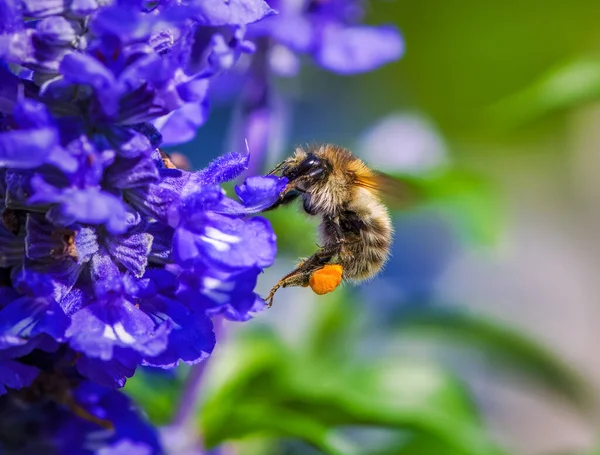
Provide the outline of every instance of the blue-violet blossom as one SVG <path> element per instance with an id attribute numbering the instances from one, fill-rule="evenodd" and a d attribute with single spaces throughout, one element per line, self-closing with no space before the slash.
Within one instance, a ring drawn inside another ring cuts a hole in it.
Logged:
<path id="1" fill-rule="evenodd" d="M 115 438 L 123 429 L 117 424 L 125 418 L 111 401 L 126 399 L 108 388 L 121 387 L 140 364 L 168 368 L 183 362 L 194 365 L 209 356 L 216 342 L 210 317 L 219 314 L 233 320 L 246 320 L 265 303 L 253 291 L 259 273 L 273 262 L 276 250 L 274 233 L 266 219 L 251 216 L 274 203 L 285 182 L 273 177 L 253 177 L 237 188 L 239 200 L 229 199 L 219 185 L 238 176 L 248 166 L 248 153 L 231 153 L 217 159 L 202 171 L 191 172 L 175 168 L 160 149 L 161 133 L 152 122 L 173 133 L 171 118 L 181 114 L 193 123 L 206 116 L 208 89 L 213 78 L 232 65 L 242 52 L 252 52 L 254 47 L 243 39 L 246 26 L 274 12 L 263 0 L 158 0 L 117 0 L 109 2 L 90 0 L 7 0 L 0 6 L 0 239 L 0 397 L 0 412 L 15 403 L 28 402 L 42 411 L 59 406 L 64 414 L 44 430 L 82 436 L 61 453 L 87 453 L 86 427 L 110 429 L 101 453 L 156 453 L 154 436 Z M 201 43 L 194 38 L 200 28 L 212 33 L 211 39 Z M 0 434 L 8 428 L 3 416 Z"/>

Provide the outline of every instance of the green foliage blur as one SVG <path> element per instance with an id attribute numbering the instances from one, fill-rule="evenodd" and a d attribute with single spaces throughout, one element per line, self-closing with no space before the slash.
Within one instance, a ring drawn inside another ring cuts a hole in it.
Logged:
<path id="1" fill-rule="evenodd" d="M 597 404 L 591 380 L 538 337 L 486 313 L 486 308 L 466 309 L 459 300 L 450 307 L 411 308 L 389 324 L 374 323 L 378 295 L 345 288 L 318 299 L 307 290 L 281 292 L 273 309 L 244 324 L 225 324 L 222 341 L 209 363 L 194 426 L 207 448 L 222 447 L 238 455 L 494 455 L 522 453 L 491 432 L 464 365 L 482 360 L 498 375 L 513 381 L 552 402 L 560 401 L 593 428 L 597 428 Z M 450 164 L 441 174 L 411 175 L 410 180 L 427 195 L 407 216 L 424 208 L 447 215 L 464 249 L 494 253 L 513 212 L 509 209 L 542 181 L 556 192 L 538 197 L 535 204 L 551 204 L 565 192 L 568 199 L 573 177 L 563 170 L 571 152 L 566 145 L 577 113 L 600 100 L 600 3 L 589 1 L 564 2 L 555 0 L 488 2 L 468 0 L 458 1 L 371 1 L 369 23 L 397 23 L 405 38 L 407 51 L 402 61 L 367 75 L 350 78 L 336 77 L 311 68 L 305 71 L 299 88 L 282 82 L 282 92 L 299 106 L 295 120 L 296 140 L 338 141 L 354 147 L 357 133 L 391 111 L 417 112 L 432 120 L 448 147 Z M 265 277 L 263 289 L 290 269 L 296 259 L 315 250 L 317 223 L 301 214 L 297 208 L 289 207 L 267 214 L 277 233 L 282 258 L 272 275 Z M 126 388 L 157 424 L 168 425 L 175 411 L 189 368 L 181 367 L 173 377 L 144 372 L 129 381 Z M 586 447 L 560 448 L 539 455 L 592 455 L 600 452 L 590 444 Z M 404 348 L 417 345 L 416 353 Z M 289 328 L 296 332 L 290 341 Z"/>

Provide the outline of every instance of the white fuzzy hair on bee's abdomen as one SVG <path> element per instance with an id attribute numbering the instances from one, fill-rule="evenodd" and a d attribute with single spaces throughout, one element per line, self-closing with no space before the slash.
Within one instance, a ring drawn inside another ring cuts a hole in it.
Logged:
<path id="1" fill-rule="evenodd" d="M 382 204 L 377 196 L 364 188 L 355 187 L 351 190 L 356 192 L 349 198 L 350 194 L 346 193 L 344 199 L 346 203 L 337 204 L 329 202 L 329 207 L 319 206 L 324 212 L 328 209 L 333 212 L 332 216 L 336 216 L 341 207 L 356 213 L 361 220 L 367 227 L 360 232 L 359 239 L 344 245 L 351 254 L 349 258 L 338 258 L 343 268 L 343 280 L 358 282 L 372 278 L 378 274 L 388 260 L 393 232 L 390 216 L 386 207 Z M 323 223 L 320 232 L 322 241 L 324 245 L 336 242 L 336 240 L 327 236 Z M 313 205 L 322 204 L 328 204 L 326 199 L 313 201 Z"/>

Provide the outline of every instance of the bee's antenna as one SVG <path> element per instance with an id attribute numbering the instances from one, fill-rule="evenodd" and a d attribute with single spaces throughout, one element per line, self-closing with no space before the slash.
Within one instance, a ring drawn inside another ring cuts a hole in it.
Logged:
<path id="1" fill-rule="evenodd" d="M 268 176 L 272 175 L 279 171 L 285 164 L 285 161 L 279 163 L 275 168 L 270 171 L 267 175 Z"/>

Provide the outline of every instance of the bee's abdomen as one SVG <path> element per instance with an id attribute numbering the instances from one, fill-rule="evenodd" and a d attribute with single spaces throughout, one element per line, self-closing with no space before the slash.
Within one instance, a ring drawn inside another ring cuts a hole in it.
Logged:
<path id="1" fill-rule="evenodd" d="M 329 219 L 325 217 L 321 226 L 321 235 L 324 245 L 337 251 L 335 259 L 343 266 L 343 279 L 353 281 L 361 281 L 374 277 L 382 268 L 388 259 L 392 238 L 392 229 L 391 220 L 386 208 L 374 197 L 369 192 L 363 192 L 360 198 L 354 198 L 352 204 L 348 204 L 344 210 L 337 212 L 335 217 Z"/>
<path id="2" fill-rule="evenodd" d="M 387 225 L 376 220 L 370 220 L 365 229 L 361 233 L 360 237 L 354 242 L 347 244 L 346 248 L 352 256 L 340 258 L 343 268 L 343 279 L 361 281 L 376 276 L 388 260 L 391 243 L 391 229 Z"/>

